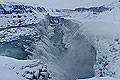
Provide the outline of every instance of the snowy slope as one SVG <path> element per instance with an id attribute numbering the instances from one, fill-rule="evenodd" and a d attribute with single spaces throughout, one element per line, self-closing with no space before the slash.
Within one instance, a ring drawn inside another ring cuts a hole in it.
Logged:
<path id="1" fill-rule="evenodd" d="M 0 42 L 11 42 L 15 40 L 19 40 L 21 36 L 28 36 L 26 42 L 30 39 L 34 39 L 26 46 L 27 45 L 22 45 L 25 49 L 25 51 L 30 53 L 31 55 L 32 53 L 31 59 L 39 59 L 45 63 L 46 63 L 50 66 L 48 66 L 53 78 L 52 80 L 72 80 L 78 78 L 83 78 L 94 77 L 86 80 L 103 80 L 99 77 L 103 77 L 103 79 L 104 80 L 119 80 L 120 78 L 119 73 L 120 75 L 120 54 L 119 56 L 120 48 L 120 27 L 119 29 L 120 21 L 119 23 L 120 15 L 119 17 L 120 10 L 120 6 L 118 0 L 115 1 L 117 2 L 111 3 L 114 0 L 88 0 L 84 1 L 82 0 L 78 1 L 58 0 L 54 1 L 46 0 L 42 1 L 35 0 L 37 1 L 29 0 L 17 0 L 17 1 L 11 0 L 7 0 L 9 1 L 18 2 L 15 4 L 19 5 L 18 1 L 27 5 L 31 5 L 35 7 L 41 6 L 45 6 L 48 14 L 43 14 L 39 13 L 35 10 L 34 9 L 35 15 L 39 18 L 34 23 L 38 25 L 30 26 L 26 26 L 29 28 L 14 28 L 2 30 L 0 31 L 1 35 L 0 34 L 1 39 Z M 99 7 L 103 5 L 105 5 L 105 7 L 109 8 L 108 10 L 101 12 L 97 12 L 85 11 L 81 12 L 77 11 L 74 11 L 75 8 L 83 7 L 87 8 L 87 7 L 91 8 L 91 6 L 95 6 Z M 17 68 L 19 70 L 17 71 L 22 73 L 20 67 L 22 66 L 18 64 L 24 63 L 23 66 L 27 64 L 26 61 L 19 61 L 15 60 L 14 64 L 11 60 L 10 68 L 12 67 L 18 66 L 15 70 L 10 71 L 12 75 L 12 71 L 15 73 Z M 23 14 L 23 16 L 28 15 L 28 17 L 22 19 L 27 19 L 22 25 L 32 23 L 29 18 L 29 14 Z M 9 62 L 8 58 L 6 58 L 0 57 L 1 61 L 1 65 L 3 63 L 2 59 L 8 60 L 4 63 L 9 63 Z M 72 10 L 62 10 L 65 8 L 72 8 Z M 62 11 L 57 13 L 56 9 L 57 8 Z M 6 15 L 9 16 L 14 15 L 16 14 L 9 14 L 11 15 Z M 6 65 L 4 64 L 0 66 L 4 67 Z M 5 67 L 9 71 L 9 64 L 7 68 Z M 34 60 L 33 62 L 29 62 L 34 65 Z M 4 19 L 6 21 L 10 19 L 9 17 L 8 19 Z M 2 17 L 1 21 L 2 23 L 3 18 Z M 18 18 L 14 19 L 18 21 Z M 25 71 L 27 70 L 23 70 L 23 74 Z M 56 5 L 53 5 L 53 1 L 54 3 Z M 11 22 L 12 20 L 14 18 L 11 18 Z M 38 67 L 40 66 L 36 66 L 34 67 Z M 10 52 L 9 49 L 8 52 Z M 4 1 L 6 0 L 1 0 Z M 32 4 L 34 3 L 35 5 Z M 5 73 L 7 72 L 6 70 Z"/>
<path id="2" fill-rule="evenodd" d="M 0 79 L 3 80 L 20 80 L 35 79 L 47 79 L 45 78 L 49 79 L 50 77 L 49 78 L 49 73 L 47 71 L 47 66 L 43 64 L 38 60 L 25 60 L 27 61 L 23 60 L 17 60 L 13 58 L 2 56 L 0 56 L 0 65 L 1 63 L 0 68 L 0 72 L 1 70 L 0 75 Z"/>

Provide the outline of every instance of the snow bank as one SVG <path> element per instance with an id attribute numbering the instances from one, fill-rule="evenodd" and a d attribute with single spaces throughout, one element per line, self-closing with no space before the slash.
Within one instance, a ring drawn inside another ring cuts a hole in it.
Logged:
<path id="1" fill-rule="evenodd" d="M 11 80 L 25 80 L 25 78 L 22 77 L 22 76 L 19 76 L 16 74 L 17 73 L 12 70 L 12 67 L 14 67 L 12 65 L 14 65 L 16 61 L 17 62 L 17 60 L 11 58 L 8 58 L 8 57 L 3 57 L 3 56 L 0 56 L 0 78 L 1 80 L 10 80 L 11 79 Z M 14 64 L 13 63 L 14 63 Z M 11 65 L 11 66 L 10 65 Z"/>
<path id="2" fill-rule="evenodd" d="M 47 71 L 47 66 L 43 64 L 38 60 L 17 60 L 9 57 L 1 56 L 0 57 L 0 79 L 3 80 L 22 80 L 31 79 L 29 80 L 34 79 L 43 79 L 41 80 L 46 79 L 44 80 L 49 79 L 52 78 L 48 76 L 50 75 Z"/>

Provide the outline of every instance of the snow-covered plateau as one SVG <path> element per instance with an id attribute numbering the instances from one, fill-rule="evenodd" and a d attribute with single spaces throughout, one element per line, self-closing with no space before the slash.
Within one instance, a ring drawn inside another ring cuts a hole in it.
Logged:
<path id="1" fill-rule="evenodd" d="M 70 0 L 56 0 L 53 6 L 53 0 L 9 0 L 1 0 L 0 3 L 0 80 L 120 80 L 120 22 L 120 0 L 85 0 L 87 1 L 81 0 L 74 0 L 76 1 Z"/>

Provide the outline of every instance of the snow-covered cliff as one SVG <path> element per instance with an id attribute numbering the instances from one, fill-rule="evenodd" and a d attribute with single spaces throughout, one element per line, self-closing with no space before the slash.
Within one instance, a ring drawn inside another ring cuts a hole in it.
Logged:
<path id="1" fill-rule="evenodd" d="M 4 73 L 10 72 L 13 79 L 17 76 L 22 78 L 19 78 L 23 80 L 27 77 L 32 77 L 32 79 L 36 79 L 35 76 L 40 79 L 39 69 L 43 69 L 39 66 L 46 64 L 48 68 L 47 69 L 48 72 L 44 73 L 47 75 L 46 80 L 48 79 L 57 80 L 72 80 L 82 78 L 91 78 L 91 80 L 98 80 L 101 76 L 105 80 L 120 79 L 120 73 L 119 68 L 120 70 L 119 61 L 120 63 L 119 46 L 119 42 L 120 34 L 119 27 L 120 23 L 119 22 L 120 3 L 118 0 L 102 5 L 86 7 L 80 7 L 71 9 L 67 9 L 45 8 L 41 6 L 35 5 L 25 4 L 10 2 L 0 3 L 1 12 L 0 17 L 1 15 L 0 22 L 0 56 L 7 56 L 19 59 L 28 59 L 28 61 L 21 61 L 7 58 L 3 57 L 0 57 L 1 60 L 0 63 L 6 63 L 0 66 Z M 27 66 L 22 71 L 21 67 L 23 66 Z M 34 59 L 38 59 L 38 62 L 34 61 Z M 32 69 L 36 68 L 33 72 L 30 70 Z M 8 64 L 8 67 L 3 67 Z M 48 74 L 52 75 L 49 78 Z M 0 74 L 4 75 L 1 72 Z M 23 65 L 19 65 L 23 63 Z M 2 77 L 5 79 L 7 78 Z"/>

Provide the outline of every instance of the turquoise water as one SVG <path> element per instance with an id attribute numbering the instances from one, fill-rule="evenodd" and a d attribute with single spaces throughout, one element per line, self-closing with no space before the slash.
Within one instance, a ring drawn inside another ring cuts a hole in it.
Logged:
<path id="1" fill-rule="evenodd" d="M 3 42 L 0 42 L 0 55 L 5 56 L 14 57 L 12 58 L 21 59 L 32 59 L 28 56 L 33 56 L 33 54 L 37 55 L 36 57 L 38 58 L 39 55 L 39 58 L 41 58 L 41 56 L 46 56 L 46 54 L 43 53 L 47 53 L 47 55 L 51 54 L 53 55 L 53 54 L 57 55 L 56 54 L 60 56 L 62 54 L 58 54 L 63 52 L 65 51 L 64 48 L 65 45 L 62 42 L 62 38 L 64 34 L 63 33 L 60 27 L 60 25 L 53 25 L 50 27 L 54 27 L 53 31 L 54 35 L 53 34 L 51 38 L 49 38 L 47 31 L 47 26 L 50 26 L 46 22 L 42 21 L 41 22 L 35 25 L 30 26 L 30 25 L 24 27 L 24 26 L 22 27 L 26 28 L 26 29 L 22 29 L 24 30 L 20 32 L 23 33 L 25 32 L 25 34 L 19 35 L 20 33 L 17 34 L 17 33 L 19 29 L 15 28 L 12 30 L 14 31 L 13 33 L 11 29 L 12 35 L 9 31 L 9 29 L 6 29 L 6 33 L 4 30 L 2 34 L 0 34 L 1 35 L 0 38 L 2 39 L 2 37 L 1 36 L 3 36 L 5 37 L 6 41 Z M 6 37 L 10 38 L 9 35 L 12 36 L 15 34 L 17 38 L 18 37 L 19 38 L 12 39 L 9 41 L 8 42 Z M 51 43 L 43 42 L 45 41 L 41 39 L 41 35 L 44 40 L 45 37 L 43 36 L 46 36 L 48 41 L 49 42 Z M 26 46 L 25 48 L 26 45 L 28 49 L 29 47 L 29 49 L 26 50 Z M 27 30 L 26 30 L 27 28 L 29 29 Z M 44 49 L 44 50 L 42 49 L 43 47 Z M 3 41 L 1 40 L 0 41 Z M 55 49 L 52 49 L 53 48 Z"/>
<path id="2" fill-rule="evenodd" d="M 30 53 L 26 52 L 24 47 L 23 46 L 23 45 L 27 45 L 30 43 L 24 42 L 24 39 L 20 39 L 18 40 L 17 40 L 9 42 L 0 43 L 0 55 L 5 56 L 13 57 L 14 58 L 19 59 L 23 59 L 24 60 L 29 58 L 28 55 L 32 55 Z"/>

